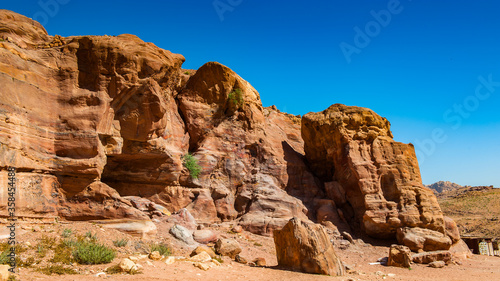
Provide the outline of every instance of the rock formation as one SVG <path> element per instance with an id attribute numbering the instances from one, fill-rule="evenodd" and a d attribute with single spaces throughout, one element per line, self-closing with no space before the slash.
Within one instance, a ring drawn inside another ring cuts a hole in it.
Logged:
<path id="1" fill-rule="evenodd" d="M 398 227 L 420 227 L 438 231 L 444 233 L 443 215 L 432 191 L 422 185 L 417 159 L 412 145 L 393 141 L 389 122 L 369 109 L 335 104 L 322 112 L 305 114 L 302 121 L 302 134 L 305 144 L 305 153 L 311 168 L 325 183 L 325 187 L 328 197 L 334 200 L 336 205 L 345 218 L 353 224 L 358 224 L 363 231 L 371 236 L 381 238 L 394 238 Z"/>
<path id="2" fill-rule="evenodd" d="M 295 216 L 303 221 L 313 220 L 343 232 L 360 229 L 374 237 L 395 238 L 397 229 L 418 227 L 445 233 L 442 213 L 432 192 L 422 185 L 413 146 L 393 141 L 388 121 L 367 109 L 335 105 L 320 113 L 310 113 L 302 118 L 281 112 L 274 107 L 263 108 L 258 92 L 246 81 L 226 66 L 216 62 L 207 63 L 194 72 L 181 69 L 185 57 L 162 49 L 133 35 L 51 37 L 39 23 L 13 12 L 0 10 L 0 192 L 6 195 L 7 167 L 17 168 L 17 215 L 41 217 L 59 216 L 69 220 L 127 219 L 136 222 L 180 212 L 170 218 L 191 231 L 190 225 L 236 220 L 245 230 L 269 236 Z M 198 162 L 202 170 L 198 177 L 193 177 L 182 161 L 189 152 Z M 7 197 L 0 197 L 0 210 L 5 214 Z M 454 235 L 451 223 L 447 232 Z"/>
<path id="3" fill-rule="evenodd" d="M 345 271 L 344 266 L 336 254 L 334 248 L 322 226 L 307 223 L 293 217 L 281 230 L 274 231 L 274 240 L 276 248 L 277 257 L 279 266 L 302 271 L 302 272 L 338 276 L 344 275 Z"/>
<path id="4" fill-rule="evenodd" d="M 216 62 L 207 63 L 192 75 L 186 75 L 181 67 L 185 57 L 159 48 L 132 35 L 55 37 L 49 35 L 39 23 L 10 11 L 2 10 L 0 16 L 0 79 L 2 86 L 0 101 L 0 183 L 7 183 L 7 167 L 16 167 L 19 188 L 17 212 L 21 216 L 61 216 L 70 220 L 106 219 L 113 218 L 145 219 L 163 212 L 156 210 L 139 210 L 137 197 L 144 198 L 173 213 L 185 207 L 202 223 L 239 219 L 243 227 L 257 233 L 270 235 L 274 229 L 282 227 L 293 215 L 305 219 L 309 211 L 323 195 L 319 184 L 304 162 L 302 140 L 300 136 L 300 119 L 262 106 L 258 92 L 248 83 L 228 68 Z M 199 161 L 203 171 L 198 179 L 192 179 L 181 158 L 189 152 Z M 6 198 L 2 197 L 2 205 L 5 210 Z"/>

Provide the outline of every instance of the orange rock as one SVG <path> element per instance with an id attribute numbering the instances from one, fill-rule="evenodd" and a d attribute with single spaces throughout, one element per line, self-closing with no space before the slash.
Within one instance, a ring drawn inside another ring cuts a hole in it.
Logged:
<path id="1" fill-rule="evenodd" d="M 340 276 L 345 274 L 344 266 L 336 254 L 333 245 L 322 226 L 304 222 L 297 218 L 293 218 L 280 230 L 274 231 L 274 240 L 276 248 L 276 252 L 279 266 L 299 270 L 306 273 L 322 274 L 336 276 Z"/>
<path id="2" fill-rule="evenodd" d="M 336 104 L 321 112 L 305 114 L 302 120 L 302 134 L 305 144 L 305 153 L 313 171 L 325 182 L 336 182 L 327 186 L 327 195 L 336 202 L 345 219 L 351 223 L 358 222 L 364 232 L 371 236 L 381 238 L 394 238 L 398 227 L 417 226 L 434 230 L 444 233 L 443 215 L 433 192 L 422 185 L 417 159 L 412 145 L 400 143 L 393 140 L 389 122 L 369 109 Z"/>

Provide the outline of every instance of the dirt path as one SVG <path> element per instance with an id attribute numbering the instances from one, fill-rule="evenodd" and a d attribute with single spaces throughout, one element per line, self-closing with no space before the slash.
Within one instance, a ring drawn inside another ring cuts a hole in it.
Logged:
<path id="1" fill-rule="evenodd" d="M 237 280 L 277 280 L 296 281 L 323 280 L 446 280 L 454 281 L 465 280 L 478 280 L 483 281 L 500 280 L 500 257 L 475 256 L 470 259 L 462 261 L 462 265 L 453 264 L 441 269 L 430 268 L 424 265 L 413 264 L 411 269 L 398 268 L 379 265 L 369 265 L 378 259 L 387 256 L 389 248 L 361 243 L 349 246 L 346 250 L 337 249 L 338 254 L 345 264 L 352 268 L 351 273 L 341 277 L 321 276 L 284 270 L 277 268 L 277 262 L 274 251 L 274 244 L 272 238 L 255 235 L 246 232 L 242 235 L 228 233 L 226 229 L 217 230 L 222 237 L 228 237 L 236 239 L 243 248 L 242 255 L 251 260 L 257 257 L 262 257 L 266 259 L 267 267 L 262 268 L 239 264 L 225 257 L 221 266 L 205 271 L 194 267 L 192 263 L 179 261 L 169 265 L 164 262 L 145 259 L 138 261 L 143 267 L 142 273 L 137 275 L 119 274 L 98 274 L 107 268 L 116 264 L 123 258 L 133 254 L 135 248 L 117 248 L 118 257 L 110 264 L 89 266 L 75 265 L 71 267 L 77 269 L 80 274 L 76 275 L 49 276 L 33 270 L 48 263 L 44 261 L 34 265 L 30 268 L 20 268 L 19 280 L 48 280 L 52 281 L 69 280 L 97 280 L 101 279 L 116 280 L 176 280 L 180 281 L 187 280 L 213 281 L 224 280 L 232 281 Z M 135 238 L 114 230 L 102 230 L 99 226 L 86 223 L 72 223 L 70 224 L 49 224 L 42 227 L 38 226 L 36 231 L 30 230 L 30 225 L 26 226 L 24 231 L 19 236 L 19 242 L 32 245 L 33 250 L 25 252 L 23 258 L 36 255 L 35 249 L 40 237 L 46 236 L 59 238 L 60 234 L 64 229 L 71 228 L 74 235 L 80 235 L 90 231 L 97 234 L 99 241 L 112 245 L 112 241 L 119 238 L 130 238 L 130 246 L 140 242 L 140 238 Z M 188 256 L 189 249 L 173 246 L 175 255 Z M 159 231 L 155 240 L 166 241 L 168 236 Z M 51 257 L 49 253 L 45 260 Z"/>

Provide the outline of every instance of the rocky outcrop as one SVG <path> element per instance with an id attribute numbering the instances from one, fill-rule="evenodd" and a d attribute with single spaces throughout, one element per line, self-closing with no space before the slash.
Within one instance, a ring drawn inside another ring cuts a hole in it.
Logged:
<path id="1" fill-rule="evenodd" d="M 336 276 L 344 275 L 345 271 L 344 266 L 336 254 L 334 248 L 322 226 L 301 221 L 301 219 L 293 218 L 280 230 L 274 231 L 274 242 L 275 242 L 278 265 L 286 268 L 298 270 L 307 273 L 322 274 Z"/>
<path id="2" fill-rule="evenodd" d="M 315 174 L 325 182 L 326 193 L 335 203 L 340 212 L 352 225 L 356 225 L 370 236 L 381 238 L 394 238 L 399 227 L 421 227 L 444 233 L 443 215 L 432 191 L 422 185 L 418 164 L 413 145 L 394 142 L 390 128 L 390 123 L 369 109 L 336 104 L 321 112 L 306 114 L 302 120 L 302 136 L 304 140 L 307 160 Z"/>
<path id="3" fill-rule="evenodd" d="M 140 219 L 172 213 L 186 207 L 194 216 L 199 224 L 238 219 L 243 227 L 255 233 L 270 235 L 274 229 L 282 227 L 293 215 L 307 220 L 308 209 L 313 209 L 317 198 L 323 197 L 320 186 L 304 162 L 299 118 L 282 113 L 272 108 L 263 108 L 258 93 L 251 85 L 225 66 L 212 61 L 186 76 L 181 67 L 185 57 L 159 48 L 132 35 L 106 36 L 76 36 L 70 37 L 50 36 L 39 23 L 10 11 L 0 10 L 0 80 L 2 87 L 0 103 L 0 182 L 7 183 L 7 167 L 17 167 L 20 188 L 17 212 L 19 216 L 60 216 L 72 220 L 119 218 Z M 190 151 L 199 161 L 203 171 L 198 179 L 192 179 L 187 169 L 183 167 L 182 159 Z M 151 201 L 147 207 L 142 205 L 140 198 Z M 6 199 L 2 198 L 1 206 L 5 206 Z"/>
<path id="4" fill-rule="evenodd" d="M 240 225 L 252 232 L 262 234 L 271 234 L 274 229 L 281 228 L 291 217 L 296 216 L 306 219 L 307 209 L 303 203 L 310 206 L 314 204 L 315 197 L 321 197 L 322 193 L 313 175 L 309 171 L 303 160 L 302 151 L 303 144 L 300 135 L 300 127 L 295 119 L 270 108 L 263 108 L 257 91 L 248 83 L 228 68 L 218 63 L 212 62 L 204 65 L 189 80 L 184 89 L 179 95 L 179 108 L 186 123 L 186 127 L 190 137 L 190 145 L 202 168 L 202 172 L 197 180 L 193 180 L 188 177 L 181 178 L 181 184 L 192 187 L 195 194 L 212 199 L 214 206 L 208 206 L 205 202 L 200 209 L 206 214 L 208 209 L 214 214 L 210 216 L 224 220 L 231 220 L 239 217 Z"/>
<path id="5" fill-rule="evenodd" d="M 258 91 L 225 65 L 211 61 L 195 71 L 183 72 L 184 57 L 162 49 L 133 35 L 51 37 L 39 23 L 10 11 L 0 10 L 0 81 L 2 87 L 0 99 L 0 192 L 7 194 L 7 167 L 17 167 L 18 190 L 17 216 L 60 216 L 69 220 L 125 219 L 129 221 L 150 222 L 150 218 L 177 223 L 192 232 L 195 226 L 233 220 L 244 229 L 258 234 L 269 235 L 281 228 L 294 216 L 304 221 L 313 220 L 329 226 L 335 233 L 361 229 L 373 237 L 394 238 L 397 229 L 418 227 L 445 233 L 442 214 L 432 192 L 422 186 L 413 146 L 393 142 L 388 121 L 367 109 L 335 105 L 320 113 L 310 113 L 302 118 L 281 112 L 274 107 L 263 108 Z M 198 177 L 193 177 L 182 161 L 189 152 L 198 162 L 202 170 Z M 0 197 L 0 210 L 6 210 L 7 197 Z M 215 237 L 197 237 L 205 243 Z M 453 235 L 453 226 L 449 224 L 448 234 Z"/>

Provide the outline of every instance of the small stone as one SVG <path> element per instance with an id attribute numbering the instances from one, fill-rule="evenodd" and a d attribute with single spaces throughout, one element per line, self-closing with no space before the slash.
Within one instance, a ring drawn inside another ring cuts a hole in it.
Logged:
<path id="1" fill-rule="evenodd" d="M 151 266 L 154 264 L 149 261 L 146 261 L 146 265 Z"/>
<path id="2" fill-rule="evenodd" d="M 201 253 L 190 258 L 189 260 L 193 262 L 207 262 L 213 260 L 207 252 L 201 252 Z"/>
<path id="3" fill-rule="evenodd" d="M 235 261 L 242 264 L 247 264 L 247 260 L 243 257 L 238 254 L 237 256 L 236 254 Z"/>
<path id="4" fill-rule="evenodd" d="M 139 259 L 139 257 L 135 256 L 130 256 L 127 258 L 134 262 L 137 262 Z"/>
<path id="5" fill-rule="evenodd" d="M 254 265 L 258 267 L 265 267 L 266 265 L 266 260 L 264 258 L 258 257 L 260 258 L 256 258 L 253 262 Z"/>
<path id="6" fill-rule="evenodd" d="M 153 251 L 153 252 L 149 254 L 149 258 L 152 260 L 153 260 L 157 261 L 161 259 L 162 257 L 159 252 L 160 251 Z"/>
<path id="7" fill-rule="evenodd" d="M 28 247 L 32 246 L 31 245 L 31 243 L 27 241 L 26 243 L 25 241 L 25 245 Z"/>
<path id="8" fill-rule="evenodd" d="M 231 230 L 232 232 L 239 233 L 243 232 L 243 230 L 242 226 L 238 225 L 234 226 Z"/>
<path id="9" fill-rule="evenodd" d="M 429 262 L 429 267 L 436 268 L 442 268 L 446 266 L 444 265 L 446 265 L 444 261 L 435 261 L 430 263 Z"/>
<path id="10" fill-rule="evenodd" d="M 197 262 L 193 263 L 194 266 L 205 271 L 209 270 L 212 267 L 208 264 L 199 262 Z"/>
<path id="11" fill-rule="evenodd" d="M 10 275 L 9 268 L 11 267 L 8 265 L 0 265 L 0 280 L 8 280 L 8 279 Z"/>
<path id="12" fill-rule="evenodd" d="M 166 264 L 169 265 L 175 263 L 176 260 L 175 257 L 169 256 L 171 257 L 167 257 L 167 259 L 165 261 Z"/>
<path id="13" fill-rule="evenodd" d="M 201 245 L 194 249 L 192 253 L 190 255 L 191 257 L 200 254 L 201 252 L 205 252 L 209 254 L 212 259 L 215 258 L 216 254 L 215 253 L 212 249 L 207 246 Z"/>
<path id="14" fill-rule="evenodd" d="M 380 276 L 384 275 L 384 273 L 380 271 L 378 271 L 374 273 L 376 274 L 374 275 Z"/>
<path id="15" fill-rule="evenodd" d="M 352 234 L 348 234 L 350 233 L 344 231 L 344 232 L 341 233 L 342 237 L 347 240 L 352 244 L 354 244 L 354 240 L 351 235 Z"/>
<path id="16" fill-rule="evenodd" d="M 388 273 L 387 276 L 392 278 L 396 276 L 396 274 L 390 273 Z"/>

